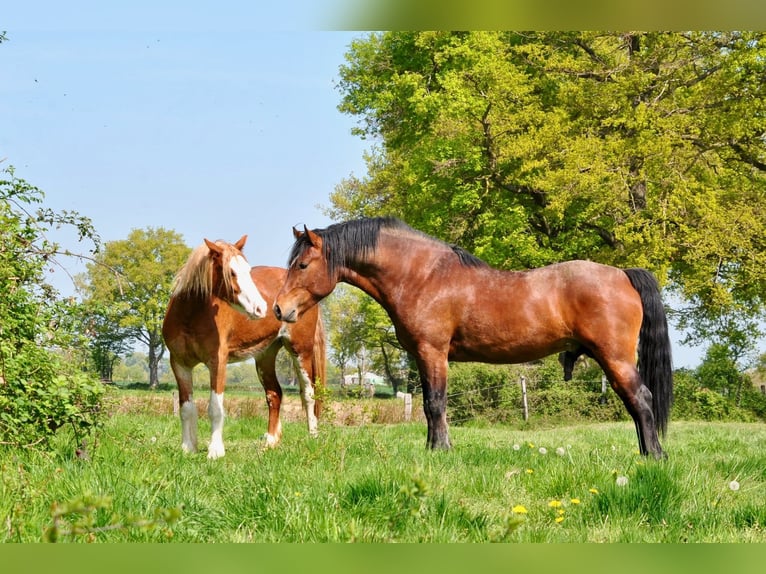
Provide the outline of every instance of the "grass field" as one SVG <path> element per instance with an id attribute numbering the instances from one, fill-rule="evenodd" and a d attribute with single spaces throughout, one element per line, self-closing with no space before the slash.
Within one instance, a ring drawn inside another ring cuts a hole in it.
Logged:
<path id="1" fill-rule="evenodd" d="M 297 542 L 766 542 L 766 427 L 762 424 L 672 422 L 664 444 L 670 459 L 658 462 L 638 456 L 633 424 L 619 423 L 531 430 L 451 427 L 454 448 L 448 452 L 425 451 L 425 423 L 371 424 L 320 424 L 320 438 L 309 438 L 303 421 L 286 422 L 281 446 L 264 451 L 260 438 L 266 426 L 262 416 L 241 411 L 228 418 L 223 432 L 228 454 L 221 460 L 207 461 L 205 451 L 187 456 L 180 451 L 180 425 L 176 417 L 144 399 L 125 392 L 86 460 L 77 456 L 64 436 L 53 452 L 0 450 L 0 540 L 8 542 L 60 541 Z M 204 447 L 210 435 L 207 417 L 200 418 L 200 447 Z"/>

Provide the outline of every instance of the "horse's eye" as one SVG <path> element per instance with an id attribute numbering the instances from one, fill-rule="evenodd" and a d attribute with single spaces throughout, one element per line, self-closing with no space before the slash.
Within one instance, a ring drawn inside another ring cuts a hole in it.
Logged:
<path id="1" fill-rule="evenodd" d="M 306 269 L 308 267 L 308 263 L 304 262 L 300 262 L 302 263 L 299 263 L 299 268 L 302 270 Z"/>

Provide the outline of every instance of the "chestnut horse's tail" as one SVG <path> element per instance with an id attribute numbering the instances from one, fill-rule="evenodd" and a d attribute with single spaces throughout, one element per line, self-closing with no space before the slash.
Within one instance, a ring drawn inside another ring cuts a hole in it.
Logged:
<path id="1" fill-rule="evenodd" d="M 314 342 L 312 357 L 312 368 L 314 375 L 314 386 L 315 398 L 314 413 L 316 417 L 320 416 L 322 409 L 326 386 L 326 338 L 321 309 L 318 309 L 315 329 Z"/>
<path id="2" fill-rule="evenodd" d="M 673 401 L 673 380 L 671 347 L 666 316 L 657 281 L 648 270 L 633 268 L 624 270 L 634 288 L 640 295 L 644 313 L 639 335 L 638 366 L 642 381 L 652 394 L 652 408 L 658 431 L 664 436 L 666 430 L 671 406 Z"/>

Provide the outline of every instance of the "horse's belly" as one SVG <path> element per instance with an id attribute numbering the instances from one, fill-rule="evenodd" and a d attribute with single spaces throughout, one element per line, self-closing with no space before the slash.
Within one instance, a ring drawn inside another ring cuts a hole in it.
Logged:
<path id="1" fill-rule="evenodd" d="M 250 345 L 243 345 L 229 350 L 228 363 L 235 363 L 244 361 L 252 358 L 257 360 L 267 349 L 272 341 L 258 341 L 260 342 Z"/>
<path id="2" fill-rule="evenodd" d="M 508 340 L 477 340 L 469 343 L 459 340 L 453 340 L 450 346 L 449 360 L 461 362 L 480 362 L 500 364 L 507 364 L 524 363 L 541 359 L 547 356 L 568 350 L 573 350 L 578 344 L 569 338 L 544 338 L 526 341 Z"/>

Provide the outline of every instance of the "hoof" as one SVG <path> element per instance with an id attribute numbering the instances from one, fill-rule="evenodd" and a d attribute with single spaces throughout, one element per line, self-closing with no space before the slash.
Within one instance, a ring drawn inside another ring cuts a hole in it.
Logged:
<path id="1" fill-rule="evenodd" d="M 262 439 L 266 448 L 274 448 L 278 445 L 280 438 L 273 435 L 266 433 L 262 437 Z"/>
<path id="2" fill-rule="evenodd" d="M 217 459 L 222 457 L 226 454 L 223 445 L 213 445 L 211 444 L 208 449 L 208 453 L 207 458 L 211 460 Z"/>

